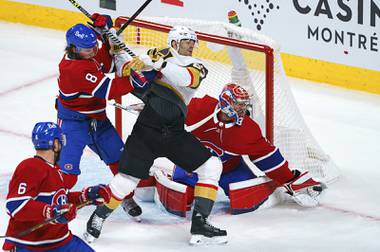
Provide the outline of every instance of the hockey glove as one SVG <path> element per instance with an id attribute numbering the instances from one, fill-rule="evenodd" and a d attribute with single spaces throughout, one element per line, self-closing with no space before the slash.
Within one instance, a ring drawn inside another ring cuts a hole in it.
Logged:
<path id="1" fill-rule="evenodd" d="M 54 219 L 54 223 L 66 224 L 75 218 L 77 209 L 73 204 L 65 204 L 61 205 L 49 205 L 45 206 L 43 215 L 44 215 L 47 220 Z"/>
<path id="2" fill-rule="evenodd" d="M 159 71 L 166 66 L 167 62 L 161 57 L 157 59 L 157 61 L 152 60 L 152 59 L 149 55 L 145 54 L 143 54 L 139 56 L 140 60 L 146 65 L 144 66 L 150 67 L 152 69 Z"/>
<path id="3" fill-rule="evenodd" d="M 111 197 L 111 193 L 110 189 L 106 185 L 100 184 L 99 185 L 87 187 L 82 190 L 81 198 L 81 202 L 86 202 L 91 200 L 92 204 L 99 205 L 109 202 Z"/>
<path id="4" fill-rule="evenodd" d="M 138 57 L 134 57 L 134 58 L 124 65 L 122 71 L 122 76 L 124 77 L 131 76 L 131 71 L 141 71 L 145 66 L 144 62 L 139 58 Z"/>
<path id="5" fill-rule="evenodd" d="M 113 40 L 111 36 L 110 38 L 109 36 L 108 41 L 110 48 L 109 52 L 110 54 L 111 55 L 116 55 L 124 53 L 127 53 L 121 48 L 122 44 L 123 43 L 118 42 Z M 118 38 L 119 41 L 121 41 L 123 40 L 122 35 L 117 36 L 117 30 L 114 28 L 109 29 L 109 30 L 114 36 Z"/>
<path id="6" fill-rule="evenodd" d="M 94 27 L 110 29 L 113 25 L 113 23 L 112 18 L 108 15 L 102 14 L 104 15 L 102 15 L 98 13 L 94 13 L 91 17 L 91 18 L 93 21 L 93 25 Z"/>
<path id="7" fill-rule="evenodd" d="M 143 89 L 143 90 L 147 89 L 150 85 L 150 83 L 144 75 L 144 74 L 137 72 L 132 70 L 131 72 L 130 81 L 136 90 L 137 89 Z"/>
<path id="8" fill-rule="evenodd" d="M 307 171 L 305 172 L 301 172 L 298 170 L 293 170 L 294 178 L 290 182 L 285 184 L 284 186 L 288 194 L 292 197 L 295 202 L 301 206 L 306 207 L 314 207 L 318 205 L 320 197 L 322 193 L 327 187 L 324 183 L 314 180 Z"/>

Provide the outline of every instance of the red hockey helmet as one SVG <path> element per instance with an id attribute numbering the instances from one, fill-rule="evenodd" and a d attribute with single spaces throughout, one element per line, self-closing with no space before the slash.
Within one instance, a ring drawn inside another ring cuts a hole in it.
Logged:
<path id="1" fill-rule="evenodd" d="M 229 117 L 233 119 L 236 124 L 241 125 L 246 114 L 247 109 L 250 104 L 250 97 L 247 91 L 242 87 L 237 84 L 233 83 L 228 83 L 223 89 L 219 97 L 219 104 L 221 111 Z"/>

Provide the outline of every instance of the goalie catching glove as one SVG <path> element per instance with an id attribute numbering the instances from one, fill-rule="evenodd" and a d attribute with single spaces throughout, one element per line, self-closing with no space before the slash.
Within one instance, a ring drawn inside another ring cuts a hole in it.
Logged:
<path id="1" fill-rule="evenodd" d="M 289 182 L 284 185 L 286 191 L 292 198 L 296 203 L 304 207 L 314 207 L 318 205 L 320 197 L 322 193 L 328 187 L 323 183 L 319 182 L 313 179 L 307 171 L 302 173 L 298 170 L 293 170 L 294 178 Z"/>

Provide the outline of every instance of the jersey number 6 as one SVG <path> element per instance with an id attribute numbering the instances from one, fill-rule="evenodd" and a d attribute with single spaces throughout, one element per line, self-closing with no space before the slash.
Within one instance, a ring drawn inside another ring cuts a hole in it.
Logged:
<path id="1" fill-rule="evenodd" d="M 24 194 L 26 191 L 27 184 L 25 183 L 20 183 L 18 189 L 18 194 Z"/>

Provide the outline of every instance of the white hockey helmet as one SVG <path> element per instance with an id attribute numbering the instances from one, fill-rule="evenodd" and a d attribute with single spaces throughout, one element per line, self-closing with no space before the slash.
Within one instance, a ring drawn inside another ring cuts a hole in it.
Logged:
<path id="1" fill-rule="evenodd" d="M 172 41 L 176 41 L 178 45 L 181 40 L 191 40 L 195 41 L 196 46 L 198 43 L 197 36 L 195 32 L 192 29 L 185 26 L 174 26 L 170 31 L 168 35 L 168 46 L 171 47 L 171 45 Z"/>

